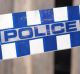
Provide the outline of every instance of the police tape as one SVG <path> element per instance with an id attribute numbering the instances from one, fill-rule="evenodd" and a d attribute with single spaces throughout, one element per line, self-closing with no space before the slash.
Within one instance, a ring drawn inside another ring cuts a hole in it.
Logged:
<path id="1" fill-rule="evenodd" d="M 20 57 L 22 56 L 35 54 L 51 51 L 55 51 L 59 50 L 68 49 L 73 47 L 80 46 L 80 25 L 79 20 L 74 21 L 60 22 L 51 24 L 41 25 L 26 27 L 19 28 L 5 29 L 0 31 L 0 59 L 6 60 L 4 59 L 10 59 Z"/>
<path id="2" fill-rule="evenodd" d="M 79 17 L 80 19 L 79 10 L 79 6 L 71 6 L 67 7 L 64 7 L 56 8 L 45 10 L 41 10 L 31 11 L 16 13 L 4 14 L 0 15 L 0 21 L 1 25 L 0 26 L 0 59 L 2 59 L 2 60 L 15 58 L 23 56 L 28 55 L 36 54 L 51 51 L 61 50 L 64 49 L 68 49 L 73 47 L 80 46 L 80 26 Z"/>

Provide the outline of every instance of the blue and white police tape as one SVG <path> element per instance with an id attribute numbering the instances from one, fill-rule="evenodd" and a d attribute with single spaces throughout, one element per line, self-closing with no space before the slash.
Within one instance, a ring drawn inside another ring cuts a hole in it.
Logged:
<path id="1" fill-rule="evenodd" d="M 80 24 L 78 20 L 74 21 L 70 21 L 50 24 L 43 25 L 39 25 L 27 27 L 23 27 L 17 28 L 16 27 L 11 29 L 5 29 L 0 31 L 0 59 L 2 59 L 2 60 L 15 58 L 23 56 L 28 55 L 36 54 L 50 51 L 54 51 L 59 50 L 72 48 L 73 47 L 80 46 Z"/>
<path id="2" fill-rule="evenodd" d="M 64 21 L 79 20 L 80 18 L 80 6 L 69 6 L 67 7 L 62 7 L 50 9 L 42 10 L 28 11 L 24 12 L 14 13 L 4 14 L 0 15 L 0 29 L 10 28 L 17 27 L 19 28 L 20 27 L 23 25 L 25 28 L 25 26 L 29 26 L 41 24 L 47 24 L 63 21 Z"/>
<path id="3" fill-rule="evenodd" d="M 79 21 L 74 21 L 80 19 L 79 6 L 70 6 L 68 7 L 64 7 L 56 8 L 45 10 L 39 10 L 31 11 L 16 13 L 4 14 L 0 15 L 0 59 L 6 60 L 4 59 L 10 59 L 20 57 L 22 56 L 35 54 L 39 53 L 46 52 L 54 50 L 58 50 L 71 48 L 76 46 L 80 46 L 80 38 L 79 40 L 80 32 L 80 26 Z M 60 22 L 63 21 L 65 22 Z"/>

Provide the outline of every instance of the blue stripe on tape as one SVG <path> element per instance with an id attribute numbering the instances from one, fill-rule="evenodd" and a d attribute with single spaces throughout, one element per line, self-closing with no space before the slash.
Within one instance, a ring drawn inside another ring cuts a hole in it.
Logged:
<path id="1" fill-rule="evenodd" d="M 48 24 L 52 22 L 54 22 L 53 19 L 53 9 L 48 9 L 46 10 L 40 10 L 41 22 L 43 24 Z"/>
<path id="2" fill-rule="evenodd" d="M 69 7 L 68 8 L 68 16 L 69 20 L 78 20 L 80 16 L 79 10 L 79 6 L 72 6 L 74 7 L 71 6 Z"/>
<path id="3" fill-rule="evenodd" d="M 26 13 L 27 12 L 22 12 L 18 13 L 13 13 L 13 20 L 14 28 L 26 27 L 27 26 Z"/>
<path id="4" fill-rule="evenodd" d="M 71 45 L 72 47 L 79 46 L 80 46 L 80 31 L 78 32 L 74 32 L 70 34 L 71 40 Z"/>
<path id="5" fill-rule="evenodd" d="M 2 54 L 1 45 L 0 48 L 0 59 L 2 59 Z"/>
<path id="6" fill-rule="evenodd" d="M 29 40 L 22 40 L 24 41 L 19 41 L 14 44 L 16 44 L 16 48 L 17 56 L 18 57 L 26 55 L 29 55 L 30 53 Z"/>
<path id="7" fill-rule="evenodd" d="M 1 46 L 1 33 L 0 35 L 0 59 L 2 59 L 2 55 Z"/>
<path id="8" fill-rule="evenodd" d="M 47 36 L 49 37 L 45 37 L 43 38 L 44 44 L 44 52 L 51 51 L 52 50 L 56 50 L 57 49 L 56 42 L 56 36 Z"/>
<path id="9" fill-rule="evenodd" d="M 27 40 L 22 40 L 24 41 L 19 41 L 15 42 L 16 46 L 16 50 L 17 56 L 18 57 L 26 55 L 29 55 L 30 53 L 29 45 L 29 41 Z M 13 13 L 13 16 L 14 28 L 27 27 L 26 13 L 27 12 L 22 12 L 20 13 Z"/>

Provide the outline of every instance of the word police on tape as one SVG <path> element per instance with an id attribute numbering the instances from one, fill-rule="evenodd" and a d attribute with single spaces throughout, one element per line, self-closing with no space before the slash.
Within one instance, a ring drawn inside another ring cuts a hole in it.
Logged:
<path id="1" fill-rule="evenodd" d="M 30 11 L 15 13 L 4 14 L 0 15 L 0 59 L 6 60 L 4 59 L 10 59 L 20 57 L 22 56 L 36 54 L 50 51 L 57 50 L 68 49 L 73 47 L 80 46 L 80 21 L 79 23 L 80 17 L 80 6 L 70 6 L 66 7 L 62 7 L 50 9 L 44 10 L 40 10 Z"/>
<path id="2" fill-rule="evenodd" d="M 40 37 L 48 36 L 52 35 L 56 35 L 61 34 L 68 33 L 80 30 L 79 24 L 77 24 L 77 21 L 70 21 L 66 22 L 54 23 L 52 24 L 40 25 L 28 27 L 19 28 L 9 29 L 0 31 L 1 37 L 1 42 L 2 44 L 8 42 L 12 42 L 21 40 L 26 39 L 32 39 Z"/>

